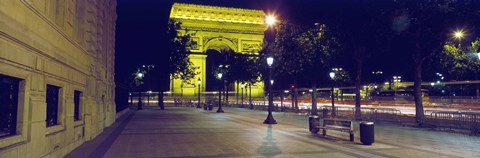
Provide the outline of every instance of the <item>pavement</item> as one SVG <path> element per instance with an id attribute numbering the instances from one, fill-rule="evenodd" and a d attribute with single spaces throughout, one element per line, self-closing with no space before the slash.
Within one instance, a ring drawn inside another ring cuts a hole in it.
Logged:
<path id="1" fill-rule="evenodd" d="M 144 157 L 340 157 L 344 158 L 353 157 L 458 157 L 480 157 L 480 137 L 456 133 L 420 128 L 406 127 L 388 124 L 375 123 L 375 143 L 369 146 L 360 144 L 359 131 L 355 131 L 355 142 L 348 141 L 348 134 L 334 131 L 327 131 L 327 136 L 311 134 L 308 130 L 308 116 L 292 113 L 274 112 L 274 117 L 279 124 L 270 125 L 262 124 L 268 112 L 236 108 L 224 108 L 225 113 L 217 113 L 200 109 L 189 107 L 166 107 L 165 111 L 154 108 L 139 110 L 132 110 L 120 118 L 110 127 L 94 139 L 85 143 L 67 155 L 66 158 L 93 157 L 121 158 Z"/>

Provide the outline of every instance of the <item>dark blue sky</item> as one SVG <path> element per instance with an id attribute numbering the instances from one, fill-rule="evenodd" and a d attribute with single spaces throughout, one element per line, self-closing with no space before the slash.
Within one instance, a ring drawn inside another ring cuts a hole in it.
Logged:
<path id="1" fill-rule="evenodd" d="M 118 0 L 117 13 L 118 17 L 116 27 L 116 80 L 120 82 L 124 81 L 130 73 L 134 72 L 135 68 L 145 64 L 160 64 L 160 67 L 166 66 L 167 60 L 162 49 L 166 43 L 163 35 L 165 32 L 171 7 L 174 1 L 172 0 Z M 362 14 L 368 12 L 370 8 L 387 8 L 391 6 L 395 0 L 178 0 L 174 2 L 202 4 L 220 6 L 246 8 L 264 10 L 266 14 L 274 13 L 282 20 L 287 20 L 293 23 L 305 25 L 312 25 L 316 22 L 327 23 L 344 23 L 354 27 L 349 27 L 344 31 L 352 31 L 358 23 L 362 22 Z M 380 47 L 387 46 L 388 48 L 366 60 L 364 74 L 375 70 L 380 70 L 384 71 L 385 76 L 400 75 L 406 80 L 411 80 L 413 70 L 411 60 L 412 56 L 407 52 L 412 51 L 405 48 L 405 42 L 409 39 L 404 39 L 395 35 L 387 37 L 389 42 L 378 46 Z M 347 56 L 345 60 L 337 61 L 354 72 L 355 62 L 352 56 Z M 412 5 L 417 3 L 413 0 L 404 0 Z M 392 17 L 387 17 L 387 23 L 391 23 Z M 350 19 L 344 19 L 341 17 L 347 17 Z M 427 69 L 432 68 L 427 65 Z"/>
<path id="2" fill-rule="evenodd" d="M 117 80 L 121 81 L 137 67 L 143 64 L 149 64 L 166 63 L 166 59 L 163 55 L 162 48 L 165 42 L 162 37 L 166 27 L 171 7 L 174 2 L 173 0 L 118 0 L 117 13 L 118 17 L 117 21 L 116 40 L 116 68 Z M 330 17 L 343 12 L 347 12 L 359 4 L 367 4 L 360 0 L 358 4 L 352 3 L 352 0 L 201 0 L 178 0 L 177 2 L 232 7 L 247 8 L 264 10 L 268 15 L 273 13 L 283 20 L 287 20 L 294 23 L 306 25 L 313 24 L 316 22 L 326 20 L 325 17 Z M 381 3 L 376 4 L 381 6 Z"/>

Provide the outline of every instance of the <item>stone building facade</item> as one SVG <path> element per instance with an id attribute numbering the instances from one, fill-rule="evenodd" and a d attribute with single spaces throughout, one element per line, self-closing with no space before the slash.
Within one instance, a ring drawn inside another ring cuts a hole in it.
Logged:
<path id="1" fill-rule="evenodd" d="M 95 137 L 115 121 L 114 62 L 116 7 L 116 0 L 0 0 L 0 131 L 0 157 L 14 158 L 19 157 L 62 157 L 83 143 Z"/>

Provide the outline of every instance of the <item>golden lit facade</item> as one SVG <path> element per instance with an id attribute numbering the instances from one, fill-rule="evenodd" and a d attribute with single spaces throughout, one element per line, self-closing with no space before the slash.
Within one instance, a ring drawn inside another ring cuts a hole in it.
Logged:
<path id="1" fill-rule="evenodd" d="M 192 53 L 189 57 L 195 66 L 199 67 L 199 74 L 193 79 L 191 83 L 197 83 L 197 79 L 201 78 L 201 91 L 204 92 L 206 85 L 206 74 L 207 50 L 214 50 L 219 51 L 225 49 L 230 49 L 236 52 L 243 53 L 250 53 L 257 54 L 261 47 L 264 37 L 264 32 L 267 27 L 264 22 L 265 14 L 262 10 L 258 10 L 234 8 L 190 4 L 174 3 L 171 10 L 170 18 L 182 23 L 182 29 L 178 31 L 183 35 L 187 29 L 189 33 L 193 33 L 192 40 L 196 41 L 196 45 L 191 48 Z M 198 89 L 195 85 L 183 85 L 181 80 L 174 80 L 171 84 L 170 91 L 174 93 L 190 96 L 195 95 Z M 256 83 L 252 88 L 252 96 L 264 96 L 263 83 Z"/>
<path id="2" fill-rule="evenodd" d="M 0 140 L 0 158 L 15 158 L 62 157 L 85 142 L 91 140 L 116 121 L 114 68 L 116 5 L 116 0 L 0 0 L 0 79 Z M 12 81 L 12 92 L 5 88 L 5 79 Z M 10 114 L 17 117 L 5 116 L 6 107 L 13 107 Z M 9 102 L 5 92 L 19 97 Z M 6 123 L 14 129 L 5 130 L 5 119 L 14 120 Z"/>

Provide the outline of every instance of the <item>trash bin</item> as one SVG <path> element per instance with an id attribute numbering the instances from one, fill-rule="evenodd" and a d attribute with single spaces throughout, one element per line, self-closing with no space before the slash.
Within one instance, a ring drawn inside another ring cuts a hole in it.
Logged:
<path id="1" fill-rule="evenodd" d="M 213 104 L 209 104 L 208 107 L 209 112 L 210 111 L 213 110 Z"/>
<path id="2" fill-rule="evenodd" d="M 207 104 L 205 102 L 203 107 L 205 111 L 206 109 L 207 111 Z"/>
<path id="3" fill-rule="evenodd" d="M 319 126 L 320 122 L 319 124 L 319 116 L 314 115 L 310 115 L 309 118 L 309 130 L 311 133 L 315 133 L 315 134 L 319 132 L 319 128 L 316 127 Z"/>
<path id="4" fill-rule="evenodd" d="M 360 138 L 361 142 L 365 145 L 372 145 L 370 144 L 374 143 L 374 122 L 361 122 L 360 125 Z"/>

